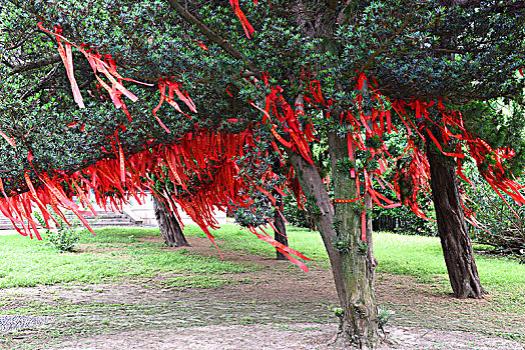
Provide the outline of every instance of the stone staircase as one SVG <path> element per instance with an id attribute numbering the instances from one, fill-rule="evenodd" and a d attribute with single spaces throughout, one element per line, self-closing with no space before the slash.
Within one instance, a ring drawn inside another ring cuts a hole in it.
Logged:
<path id="1" fill-rule="evenodd" d="M 0 230 L 12 230 L 13 228 L 11 222 L 7 218 L 0 214 Z"/>
<path id="2" fill-rule="evenodd" d="M 91 212 L 84 213 L 84 215 L 91 227 L 117 226 L 140 226 L 142 223 L 142 221 L 137 221 L 132 218 L 126 213 L 112 212 L 101 212 L 99 211 L 97 216 L 93 216 Z M 70 216 L 76 218 L 71 212 Z"/>
<path id="3" fill-rule="evenodd" d="M 128 215 L 124 213 L 99 211 L 97 216 L 93 216 L 92 212 L 83 212 L 84 216 L 87 220 L 91 227 L 119 226 L 138 226 L 142 225 L 142 221 L 135 220 Z M 9 219 L 0 214 L 0 230 L 12 230 L 13 228 Z M 72 219 L 76 221 L 76 216 L 72 213 L 67 213 L 65 214 L 68 219 Z"/>

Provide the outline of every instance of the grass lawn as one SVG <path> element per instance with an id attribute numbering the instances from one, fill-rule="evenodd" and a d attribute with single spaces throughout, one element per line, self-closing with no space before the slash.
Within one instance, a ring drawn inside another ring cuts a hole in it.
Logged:
<path id="1" fill-rule="evenodd" d="M 166 275 L 165 283 L 170 286 L 217 287 L 230 282 L 221 275 L 257 270 L 256 264 L 238 263 L 223 261 L 216 257 L 205 257 L 184 249 L 176 251 L 165 249 L 161 243 L 148 241 L 147 237 L 158 236 L 158 230 L 141 228 L 109 228 L 97 230 L 97 237 L 86 233 L 81 240 L 80 253 L 59 253 L 42 241 L 38 241 L 19 236 L 0 236 L 0 259 L 4 262 L 0 266 L 0 288 L 72 282 L 93 283 L 132 277 L 150 277 Z M 379 262 L 378 271 L 393 274 L 414 276 L 423 283 L 430 283 L 444 293 L 450 292 L 440 245 L 437 238 L 401 235 L 386 233 L 376 233 L 374 245 L 375 255 Z M 497 301 L 496 305 L 502 311 L 525 313 L 525 265 L 514 260 L 477 255 L 477 262 L 483 285 Z M 221 249 L 247 252 L 251 254 L 272 257 L 274 253 L 272 247 L 234 225 L 226 225 L 215 233 Z M 324 266 L 328 265 L 326 254 L 318 233 L 289 226 L 288 231 L 291 246 Z M 205 237 L 196 226 L 188 226 L 185 233 L 189 236 Z M 296 269 L 291 264 L 289 269 Z"/>
<path id="2" fill-rule="evenodd" d="M 374 234 L 374 253 L 379 263 L 377 271 L 400 275 L 407 275 L 412 276 L 425 283 L 431 283 L 445 293 L 450 293 L 451 289 L 449 285 L 447 272 L 443 257 L 440 243 L 438 238 L 394 234 L 390 233 L 379 232 Z M 505 258 L 482 255 L 477 255 L 476 260 L 482 284 L 498 302 L 497 304 L 501 311 L 525 313 L 525 264 L 521 264 L 516 260 Z M 220 246 L 229 249 L 247 251 L 251 253 L 271 257 L 274 253 L 272 247 L 254 237 L 250 237 L 250 233 L 239 229 L 233 225 L 225 225 L 215 232 Z M 290 246 L 316 261 L 320 261 L 328 266 L 328 259 L 319 234 L 302 228 L 288 227 Z M 204 236 L 197 227 L 188 227 L 185 232 L 190 236 Z"/>
<path id="3" fill-rule="evenodd" d="M 165 249 L 161 243 L 139 241 L 144 238 L 160 235 L 156 229 L 133 228 L 107 228 L 97 230 L 97 235 L 93 236 L 85 231 L 80 242 L 79 251 L 71 253 L 60 253 L 44 241 L 33 240 L 17 235 L 0 237 L 0 276 L 0 288 L 13 287 L 27 287 L 69 282 L 96 283 L 129 277 L 151 277 L 164 274 L 171 275 L 165 282 L 174 285 L 184 283 L 203 287 L 220 285 L 222 280 L 216 276 L 223 274 L 244 272 L 255 269 L 256 265 L 238 264 L 221 260 L 217 257 L 206 257 L 194 254 L 184 249 L 174 251 Z M 175 274 L 180 276 L 170 277 Z"/>
<path id="4" fill-rule="evenodd" d="M 4 288 L 0 300 L 0 317 L 51 317 L 53 321 L 25 333 L 23 329 L 2 334 L 0 348 L 27 350 L 49 348 L 67 339 L 84 339 L 99 334 L 105 344 L 110 334 L 117 334 L 119 340 L 128 339 L 128 332 L 198 326 L 312 322 L 316 324 L 335 323 L 332 309 L 336 298 L 328 269 L 328 261 L 318 233 L 292 227 L 287 228 L 291 246 L 313 259 L 311 273 L 305 274 L 293 264 L 275 261 L 273 248 L 237 226 L 226 225 L 215 233 L 218 243 L 226 258 L 222 260 L 200 230 L 194 226 L 187 226 L 186 232 L 193 247 L 186 249 L 167 248 L 161 241 L 157 229 L 133 228 L 114 228 L 98 229 L 96 237 L 85 232 L 75 253 L 60 253 L 43 241 L 32 240 L 18 235 L 0 236 L 0 288 Z M 446 296 L 450 289 L 438 239 L 385 233 L 375 233 L 375 253 L 379 263 L 377 294 L 381 307 L 395 312 L 391 327 L 415 327 L 445 331 L 460 331 L 525 342 L 525 266 L 513 260 L 483 256 L 477 257 L 482 282 L 492 295 L 482 301 L 462 301 Z"/>

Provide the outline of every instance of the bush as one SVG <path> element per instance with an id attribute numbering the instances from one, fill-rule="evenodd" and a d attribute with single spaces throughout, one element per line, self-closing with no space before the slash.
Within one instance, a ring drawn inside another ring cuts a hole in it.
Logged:
<path id="1" fill-rule="evenodd" d="M 469 205 L 474 211 L 476 220 L 480 223 L 479 227 L 470 226 L 473 238 L 476 242 L 493 246 L 498 253 L 515 255 L 525 260 L 525 206 L 520 206 L 514 203 L 510 197 L 504 196 L 506 203 L 492 190 L 488 184 L 480 182 L 474 188 L 468 191 Z"/>
<path id="2" fill-rule="evenodd" d="M 401 207 L 390 209 L 384 209 L 379 207 L 375 207 L 374 210 L 373 227 L 374 231 L 390 231 L 401 234 L 429 236 L 437 236 L 437 226 L 436 221 L 425 220 L 417 216 L 409 209 L 403 206 Z M 433 216 L 435 212 L 432 210 L 425 210 L 426 214 Z"/>
<path id="3" fill-rule="evenodd" d="M 283 214 L 287 221 L 292 225 L 299 227 L 307 228 L 312 230 L 316 229 L 314 221 L 312 217 L 306 209 L 302 210 L 298 207 L 296 199 L 293 195 L 285 196 L 283 201 L 284 205 Z"/>
<path id="4" fill-rule="evenodd" d="M 64 222 L 62 218 L 56 214 L 52 213 L 53 218 L 56 220 L 56 229 L 46 229 L 44 235 L 44 239 L 52 246 L 60 252 L 72 252 L 80 239 L 80 233 L 78 227 L 80 223 L 78 220 L 71 220 L 71 226 Z M 45 227 L 45 223 L 40 213 L 36 212 L 34 215 L 42 227 Z"/>

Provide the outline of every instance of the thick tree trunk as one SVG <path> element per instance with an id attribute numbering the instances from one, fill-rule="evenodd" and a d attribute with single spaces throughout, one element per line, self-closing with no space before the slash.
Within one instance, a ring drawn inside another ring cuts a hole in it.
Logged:
<path id="1" fill-rule="evenodd" d="M 180 224 L 175 214 L 166 209 L 165 206 L 154 197 L 153 198 L 155 215 L 161 234 L 164 239 L 166 245 L 171 247 L 175 247 L 190 246 L 186 239 L 184 235 Z"/>
<path id="2" fill-rule="evenodd" d="M 277 231 L 274 232 L 274 239 L 278 242 L 288 247 L 288 242 L 286 230 L 285 221 L 283 215 L 281 211 L 276 209 L 274 216 L 274 226 Z M 287 258 L 280 252 L 276 250 L 276 260 L 287 260 Z"/>
<path id="3" fill-rule="evenodd" d="M 451 160 L 442 155 L 433 144 L 428 144 L 427 149 L 427 157 L 429 161 L 431 174 L 431 188 L 436 214 L 439 234 L 450 281 L 454 296 L 460 298 L 482 298 L 485 292 L 481 285 L 473 253 L 471 240 L 468 234 L 463 208 L 460 201 L 455 167 Z"/>
<path id="4" fill-rule="evenodd" d="M 355 206 L 351 204 L 339 204 L 334 208 L 331 203 L 328 193 L 318 171 L 314 165 L 309 164 L 300 156 L 291 152 L 289 158 L 297 173 L 306 195 L 315 201 L 316 205 L 318 227 L 329 257 L 340 303 L 343 310 L 341 317 L 341 331 L 343 336 L 355 346 L 361 349 L 373 349 L 379 342 L 377 309 L 373 287 L 375 262 L 371 250 L 371 230 L 367 228 L 367 242 L 361 241 L 361 233 L 360 210 L 356 210 Z M 346 141 L 330 134 L 330 148 L 332 160 L 332 173 L 334 184 L 334 193 L 337 198 L 351 199 L 355 197 L 355 180 L 350 178 L 349 173 L 342 170 L 337 166 L 338 162 L 347 156 Z M 365 220 L 366 225 L 370 224 L 370 220 Z"/>

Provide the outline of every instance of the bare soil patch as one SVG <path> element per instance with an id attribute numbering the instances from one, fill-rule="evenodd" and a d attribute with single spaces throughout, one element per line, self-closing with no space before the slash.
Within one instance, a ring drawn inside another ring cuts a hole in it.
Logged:
<path id="1" fill-rule="evenodd" d="M 60 345 L 52 350 L 71 350 L 75 349 L 94 350 L 124 349 L 189 350 L 238 350 L 242 349 L 259 350 L 334 350 L 345 349 L 340 345 L 328 345 L 337 327 L 332 324 L 327 325 L 311 324 L 290 324 L 286 325 L 272 324 L 270 325 L 240 326 L 213 326 L 182 328 L 151 332 L 134 331 L 123 334 L 108 335 L 67 342 Z M 405 327 L 391 328 L 390 340 L 394 343 L 389 345 L 385 344 L 381 345 L 377 350 L 396 349 L 414 350 L 421 349 L 494 350 L 492 349 L 520 350 L 524 349 L 519 344 L 498 338 L 490 338 L 463 332 L 447 332 Z"/>

